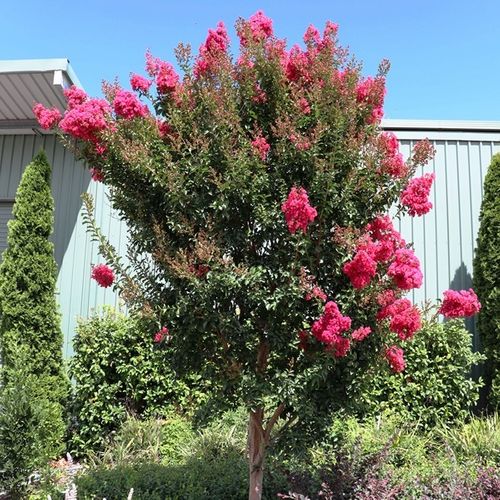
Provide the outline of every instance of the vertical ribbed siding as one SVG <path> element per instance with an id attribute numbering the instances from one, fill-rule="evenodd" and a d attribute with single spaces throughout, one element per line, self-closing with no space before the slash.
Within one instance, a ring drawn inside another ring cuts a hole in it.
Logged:
<path id="1" fill-rule="evenodd" d="M 490 141 L 453 139 L 431 141 L 436 149 L 436 155 L 433 161 L 419 171 L 417 175 L 434 171 L 436 178 L 431 194 L 433 210 L 422 217 L 403 217 L 398 223 L 400 231 L 406 240 L 414 243 L 415 251 L 421 262 L 424 275 L 424 283 L 420 289 L 412 291 L 410 296 L 415 303 L 435 302 L 447 288 L 466 289 L 472 286 L 473 261 L 479 224 L 479 215 L 483 192 L 483 183 L 492 155 L 500 151 L 500 142 Z M 411 140 L 401 140 L 401 150 L 404 156 L 408 155 L 415 141 Z M 468 320 L 467 325 L 471 332 L 475 331 L 473 320 Z M 478 348 L 478 339 L 474 334 L 474 346 Z"/>
<path id="2" fill-rule="evenodd" d="M 119 307 L 118 298 L 112 290 L 99 288 L 90 278 L 91 265 L 100 262 L 96 243 L 91 241 L 83 226 L 80 194 L 88 189 L 95 199 L 97 222 L 121 255 L 126 253 L 126 227 L 112 211 L 103 184 L 91 182 L 87 170 L 52 136 L 37 137 L 32 135 L 16 136 L 0 136 L 0 201 L 13 199 L 24 168 L 40 148 L 44 148 L 53 167 L 53 192 L 56 204 L 54 237 L 56 261 L 59 267 L 58 292 L 65 338 L 64 351 L 67 358 L 72 352 L 71 342 L 78 317 L 87 317 L 93 309 L 105 303 Z M 405 239 L 414 243 L 416 252 L 421 261 L 424 274 L 424 285 L 410 294 L 415 302 L 435 301 L 448 288 L 467 288 L 471 285 L 472 264 L 484 180 L 492 155 L 500 151 L 500 140 L 481 140 L 479 132 L 477 140 L 461 140 L 456 132 L 449 137 L 432 141 L 437 152 L 435 159 L 419 171 L 418 175 L 428 172 L 435 172 L 436 180 L 430 196 L 435 208 L 428 214 L 418 218 L 404 217 L 397 224 Z M 402 152 L 406 157 L 417 140 L 429 134 L 423 129 L 400 141 Z"/>
<path id="3" fill-rule="evenodd" d="M 120 253 L 125 254 L 124 244 L 126 231 L 123 225 L 111 211 L 102 185 L 91 181 L 87 170 L 61 144 L 54 136 L 14 135 L 0 135 L 0 203 L 4 200 L 13 200 L 24 168 L 41 148 L 45 150 L 47 157 L 53 168 L 52 177 L 52 190 L 55 202 L 54 234 L 55 256 L 59 269 L 57 285 L 57 291 L 61 312 L 62 327 L 64 334 L 64 353 L 67 358 L 72 354 L 71 340 L 74 334 L 78 317 L 87 317 L 94 307 L 104 304 L 119 306 L 117 295 L 111 290 L 99 288 L 90 278 L 91 264 L 101 262 L 97 252 L 97 245 L 91 241 L 84 228 L 82 219 L 81 194 L 89 189 L 96 200 L 96 218 L 105 232 L 110 234 L 110 239 L 113 244 L 121 243 L 116 247 Z"/>

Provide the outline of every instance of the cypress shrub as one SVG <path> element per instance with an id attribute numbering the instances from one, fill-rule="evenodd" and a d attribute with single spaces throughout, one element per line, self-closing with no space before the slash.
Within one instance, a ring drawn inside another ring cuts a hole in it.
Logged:
<path id="1" fill-rule="evenodd" d="M 0 265 L 0 351 L 3 368 L 2 383 L 4 392 L 18 376 L 17 372 L 20 364 L 19 352 L 23 352 L 23 365 L 29 364 L 29 373 L 42 389 L 50 402 L 63 407 L 70 386 L 63 367 L 62 348 L 63 340 L 55 294 L 57 267 L 54 257 L 54 245 L 49 239 L 53 229 L 54 205 L 50 183 L 51 169 L 44 152 L 40 152 L 26 168 L 17 191 L 12 220 L 8 224 L 8 245 Z M 53 426 L 60 429 L 63 425 L 62 412 L 55 411 Z M 46 449 L 56 449 L 60 443 L 46 442 Z M 51 437 L 49 441 L 61 438 L 54 432 Z"/>
<path id="2" fill-rule="evenodd" d="M 474 287 L 482 305 L 478 318 L 477 326 L 484 351 L 488 359 L 486 371 L 486 380 L 489 392 L 489 402 L 492 407 L 500 408 L 500 197 L 500 153 L 493 157 L 484 182 L 484 195 L 480 215 L 480 226 L 474 263 Z"/>

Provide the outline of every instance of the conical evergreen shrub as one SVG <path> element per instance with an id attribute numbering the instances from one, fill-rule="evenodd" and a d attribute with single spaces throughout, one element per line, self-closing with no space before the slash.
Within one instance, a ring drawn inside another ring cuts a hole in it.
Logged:
<path id="1" fill-rule="evenodd" d="M 54 204 L 50 185 L 51 169 L 44 152 L 40 152 L 26 168 L 17 191 L 13 212 L 13 218 L 8 224 L 8 247 L 4 252 L 0 267 L 0 335 L 2 364 L 6 367 L 11 366 L 16 346 L 23 345 L 27 346 L 34 372 L 40 375 L 49 375 L 63 378 L 62 344 L 63 340 L 55 294 L 56 289 L 57 267 L 54 257 L 54 245 L 49 239 L 53 229 L 54 215 Z"/>
<path id="2" fill-rule="evenodd" d="M 483 347 L 488 359 L 486 373 L 486 380 L 489 391 L 489 402 L 492 407 L 500 408 L 500 153 L 493 157 L 484 182 L 484 195 L 480 215 L 480 226 L 474 263 L 474 287 L 481 303 L 482 308 L 478 316 L 478 329 Z"/>

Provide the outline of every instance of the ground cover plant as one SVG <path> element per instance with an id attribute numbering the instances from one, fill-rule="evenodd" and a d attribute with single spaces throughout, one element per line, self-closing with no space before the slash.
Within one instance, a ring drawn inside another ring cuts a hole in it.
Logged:
<path id="1" fill-rule="evenodd" d="M 42 127 L 58 129 L 64 141 L 89 163 L 94 179 L 109 186 L 110 200 L 130 229 L 129 264 L 124 264 L 93 221 L 93 199 L 85 195 L 86 223 L 108 264 L 95 265 L 91 276 L 102 286 L 116 286 L 132 311 L 150 324 L 150 341 L 169 351 L 175 373 L 197 373 L 212 383 L 213 393 L 223 394 L 226 403 L 244 407 L 248 414 L 248 498 L 262 498 L 265 459 L 274 427 L 314 414 L 328 415 L 348 401 L 347 387 L 372 364 L 382 364 L 398 374 L 405 370 L 404 347 L 422 327 L 421 311 L 403 295 L 422 284 L 421 266 L 409 243 L 403 240 L 386 213 L 396 204 L 398 212 L 421 217 L 433 207 L 428 198 L 435 174 L 413 177 L 418 167 L 425 165 L 434 154 L 427 140 L 417 144 L 408 160 L 404 162 L 395 136 L 380 130 L 388 62 L 383 60 L 375 77 L 362 77 L 361 67 L 337 41 L 338 26 L 328 21 L 322 33 L 311 25 L 304 34 L 304 45 L 289 48 L 274 33 L 272 21 L 260 11 L 247 20 L 241 19 L 235 24 L 240 44 L 237 58 L 231 55 L 229 38 L 223 22 L 212 29 L 196 55 L 182 43 L 176 52 L 180 75 L 170 63 L 146 53 L 146 76 L 131 75 L 131 92 L 111 83 L 104 86 L 105 99 L 93 99 L 74 86 L 66 91 L 68 107 L 64 115 L 36 104 L 34 111 Z M 473 315 L 481 308 L 473 290 L 447 291 L 439 311 L 449 318 Z"/>

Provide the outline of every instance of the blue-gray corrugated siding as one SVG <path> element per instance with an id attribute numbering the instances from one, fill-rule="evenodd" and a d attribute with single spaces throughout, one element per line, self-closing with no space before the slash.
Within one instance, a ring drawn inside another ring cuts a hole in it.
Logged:
<path id="1" fill-rule="evenodd" d="M 62 315 L 62 324 L 65 337 L 64 350 L 66 357 L 72 354 L 71 340 L 78 316 L 86 317 L 93 308 L 105 303 L 119 306 L 118 300 L 112 290 L 99 288 L 90 279 L 91 264 L 100 262 L 95 243 L 91 242 L 83 227 L 80 194 L 88 189 L 95 198 L 97 221 L 121 254 L 125 253 L 126 227 L 111 210 L 102 185 L 90 181 L 88 173 L 53 136 L 0 136 L 0 199 L 13 199 L 24 167 L 42 146 L 53 166 L 53 189 L 56 205 L 54 241 L 59 268 L 58 289 Z M 447 288 L 467 288 L 471 285 L 472 265 L 482 193 L 482 184 L 492 155 L 500 151 L 500 142 L 495 139 L 481 140 L 481 134 L 474 134 L 471 140 L 459 140 L 469 135 L 454 132 L 449 140 L 445 138 L 433 141 L 437 153 L 435 159 L 418 173 L 435 172 L 436 178 L 431 198 L 435 208 L 428 214 L 418 218 L 405 217 L 397 223 L 406 241 L 413 241 L 424 272 L 424 283 L 421 289 L 411 292 L 414 302 L 436 301 Z M 401 150 L 406 157 L 415 141 L 404 136 L 426 137 L 426 131 L 415 133 L 401 133 Z"/>
<path id="2" fill-rule="evenodd" d="M 98 255 L 96 243 L 90 241 L 82 222 L 81 194 L 88 190 L 94 196 L 96 203 L 96 219 L 120 252 L 125 253 L 125 232 L 122 222 L 111 212 L 102 184 L 91 181 L 87 170 L 61 144 L 54 136 L 14 135 L 0 135 L 0 200 L 13 200 L 24 168 L 41 148 L 45 149 L 49 162 L 53 165 L 52 182 L 52 189 L 56 207 L 53 240 L 55 244 L 55 256 L 59 270 L 57 285 L 57 290 L 62 316 L 62 326 L 64 334 L 64 353 L 67 358 L 72 352 L 71 340 L 75 330 L 77 317 L 87 317 L 93 308 L 102 304 L 109 304 L 119 307 L 118 298 L 112 290 L 98 287 L 90 278 L 91 265 L 103 261 Z"/>

